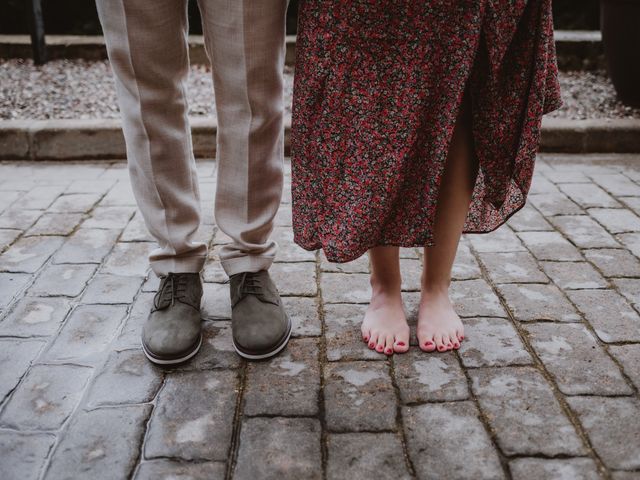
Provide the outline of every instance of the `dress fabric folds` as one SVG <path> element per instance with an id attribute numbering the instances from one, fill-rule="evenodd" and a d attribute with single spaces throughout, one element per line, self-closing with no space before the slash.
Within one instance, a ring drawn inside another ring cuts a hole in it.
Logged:
<path id="1" fill-rule="evenodd" d="M 345 262 L 358 258 L 370 248 L 378 245 L 432 246 L 438 193 L 458 111 L 467 87 L 471 98 L 473 135 L 479 170 L 463 233 L 484 233 L 493 231 L 524 206 L 533 175 L 542 115 L 562 107 L 554 40 L 551 0 L 348 0 L 301 0 L 299 13 L 291 140 L 292 150 L 292 200 L 294 241 L 307 250 L 323 249 L 330 262 Z"/>

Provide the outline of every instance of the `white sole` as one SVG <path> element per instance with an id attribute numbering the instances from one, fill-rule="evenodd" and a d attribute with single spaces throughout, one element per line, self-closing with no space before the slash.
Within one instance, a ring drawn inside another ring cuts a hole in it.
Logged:
<path id="1" fill-rule="evenodd" d="M 292 333 L 292 323 L 289 317 L 287 317 L 289 321 L 289 330 L 287 336 L 281 345 L 276 349 L 268 353 L 255 355 L 249 354 L 243 352 L 238 349 L 235 343 L 232 338 L 233 347 L 236 351 L 241 357 L 252 360 L 258 360 L 265 359 L 271 357 L 275 355 L 285 348 L 288 343 Z"/>
<path id="2" fill-rule="evenodd" d="M 172 365 L 181 363 L 186 361 L 190 359 L 196 355 L 199 351 L 201 347 L 203 339 L 203 337 L 201 333 L 198 343 L 196 347 L 193 351 L 186 355 L 175 359 L 165 360 L 159 359 L 150 354 L 145 347 L 143 342 L 142 344 L 141 342 L 142 350 L 145 355 L 152 363 L 160 365 Z"/>

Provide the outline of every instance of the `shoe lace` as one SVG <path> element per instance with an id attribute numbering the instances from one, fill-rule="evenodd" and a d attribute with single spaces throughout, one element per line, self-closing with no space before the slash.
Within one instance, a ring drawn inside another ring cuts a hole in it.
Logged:
<path id="1" fill-rule="evenodd" d="M 177 274 L 173 272 L 169 272 L 167 275 L 162 277 L 161 284 L 154 298 L 154 308 L 157 309 L 167 308 L 174 305 L 175 301 L 184 301 L 185 299 L 187 280 L 185 276 Z"/>
<path id="2" fill-rule="evenodd" d="M 247 294 L 254 294 L 254 295 L 262 293 L 262 285 L 260 277 L 257 276 L 257 273 L 251 272 L 245 272 L 242 280 L 241 289 L 241 295 L 243 296 Z"/>

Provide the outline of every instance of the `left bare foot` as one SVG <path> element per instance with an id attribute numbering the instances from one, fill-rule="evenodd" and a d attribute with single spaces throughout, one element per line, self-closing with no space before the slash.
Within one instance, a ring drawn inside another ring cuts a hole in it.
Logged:
<path id="1" fill-rule="evenodd" d="M 423 287 L 418 315 L 417 336 L 420 349 L 427 352 L 432 352 L 436 350 L 441 352 L 453 349 L 458 349 L 464 337 L 464 328 L 461 320 L 455 311 L 448 293 L 448 289 L 443 289 L 427 291 Z"/>

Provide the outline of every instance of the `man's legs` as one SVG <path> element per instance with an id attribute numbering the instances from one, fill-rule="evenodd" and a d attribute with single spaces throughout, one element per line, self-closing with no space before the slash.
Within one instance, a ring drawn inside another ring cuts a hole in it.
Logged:
<path id="1" fill-rule="evenodd" d="M 192 239 L 200 223 L 199 192 L 188 121 L 184 83 L 189 72 L 187 33 L 186 0 L 98 0 L 97 5 L 115 78 L 127 149 L 128 163 L 133 192 L 148 229 L 158 242 L 159 248 L 153 251 L 149 258 L 152 269 L 158 276 L 170 272 L 199 272 L 205 263 L 207 246 Z"/>
<path id="2" fill-rule="evenodd" d="M 273 220 L 280 203 L 283 186 L 283 76 L 285 49 L 285 25 L 287 0 L 199 0 L 206 46 L 212 65 L 218 117 L 218 172 L 215 211 L 216 223 L 233 241 L 222 247 L 220 254 L 222 266 L 230 278 L 232 313 L 232 336 L 235 349 L 242 356 L 249 359 L 262 359 L 275 355 L 285 347 L 291 334 L 291 324 L 275 286 L 268 273 L 276 253 L 277 243 L 269 238 L 273 228 Z"/>
<path id="3" fill-rule="evenodd" d="M 149 359 L 158 364 L 176 364 L 191 358 L 199 349 L 202 341 L 200 307 L 202 292 L 200 273 L 206 258 L 207 246 L 192 239 L 200 223 L 199 193 L 188 121 L 184 83 L 189 71 L 187 33 L 186 0 L 97 0 L 97 6 L 116 83 L 119 104 L 122 116 L 132 188 L 147 227 L 160 246 L 149 255 L 151 268 L 162 279 L 151 310 L 142 330 L 142 349 Z"/>
<path id="4" fill-rule="evenodd" d="M 249 271 L 254 272 L 269 268 L 275 256 L 277 243 L 269 238 L 273 228 L 273 220 L 280 203 L 283 185 L 283 74 L 285 51 L 285 27 L 287 0 L 199 0 L 206 46 L 212 64 L 218 121 L 218 162 L 215 213 L 216 222 L 220 229 L 232 239 L 232 243 L 222 246 L 220 253 L 222 266 L 228 275 Z"/>

